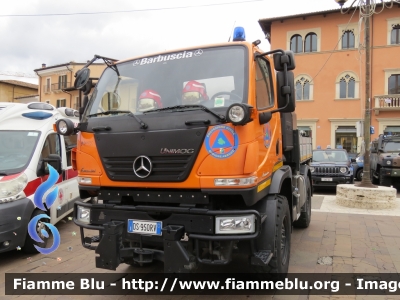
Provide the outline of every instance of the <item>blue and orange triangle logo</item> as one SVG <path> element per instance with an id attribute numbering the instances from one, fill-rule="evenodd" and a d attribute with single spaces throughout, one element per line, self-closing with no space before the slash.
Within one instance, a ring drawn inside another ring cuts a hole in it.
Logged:
<path id="1" fill-rule="evenodd" d="M 232 145 L 231 144 L 222 131 L 223 130 L 220 130 L 214 143 L 212 147 L 213 148 L 221 148 L 232 147 Z"/>

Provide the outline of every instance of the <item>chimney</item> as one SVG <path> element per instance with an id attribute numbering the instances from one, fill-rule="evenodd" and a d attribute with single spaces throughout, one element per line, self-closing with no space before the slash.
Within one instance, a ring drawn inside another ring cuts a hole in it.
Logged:
<path id="1" fill-rule="evenodd" d="M 46 66 L 46 64 L 44 63 L 42 63 L 42 68 L 45 68 Z"/>

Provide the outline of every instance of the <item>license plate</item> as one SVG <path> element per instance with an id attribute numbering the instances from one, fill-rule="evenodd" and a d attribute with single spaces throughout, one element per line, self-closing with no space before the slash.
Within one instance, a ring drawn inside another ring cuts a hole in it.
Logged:
<path id="1" fill-rule="evenodd" d="M 161 228 L 162 230 L 162 222 L 160 221 L 151 221 L 137 220 L 129 219 L 128 222 L 128 232 L 131 233 L 135 233 L 145 235 L 162 235 Z"/>
<path id="2" fill-rule="evenodd" d="M 321 178 L 321 181 L 332 181 L 332 178 Z"/>

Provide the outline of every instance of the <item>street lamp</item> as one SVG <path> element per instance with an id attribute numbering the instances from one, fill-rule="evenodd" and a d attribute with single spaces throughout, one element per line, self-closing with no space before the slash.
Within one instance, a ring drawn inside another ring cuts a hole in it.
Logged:
<path id="1" fill-rule="evenodd" d="M 365 63 L 365 104 L 364 127 L 364 144 L 365 148 L 364 159 L 363 175 L 361 183 L 357 184 L 357 186 L 371 188 L 377 187 L 371 183 L 370 161 L 370 141 L 371 137 L 370 131 L 371 101 L 370 88 L 371 84 L 370 65 L 370 17 L 375 13 L 380 13 L 385 7 L 392 8 L 394 3 L 400 3 L 400 0 L 391 0 L 387 1 L 381 0 L 354 0 L 350 6 L 344 9 L 343 6 L 348 0 L 333 0 L 341 6 L 341 13 L 346 14 L 354 5 L 354 9 L 359 8 L 361 17 L 363 17 L 365 21 L 365 52 L 366 56 Z M 376 6 L 379 2 L 383 5 L 379 12 L 376 12 Z"/>

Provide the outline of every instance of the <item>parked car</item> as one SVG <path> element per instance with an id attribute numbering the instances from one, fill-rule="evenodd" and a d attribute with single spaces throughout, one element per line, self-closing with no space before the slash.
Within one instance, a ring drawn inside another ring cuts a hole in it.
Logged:
<path id="1" fill-rule="evenodd" d="M 353 159 L 349 158 L 347 151 L 343 149 L 316 149 L 318 150 L 313 150 L 312 161 L 310 165 L 311 173 L 312 175 L 313 187 L 324 187 L 335 186 L 338 184 L 348 184 L 353 183 L 354 179 L 352 163 L 356 161 L 353 157 Z"/>
<path id="2" fill-rule="evenodd" d="M 353 172 L 355 180 L 361 181 L 362 180 L 364 163 L 364 156 L 362 155 L 358 155 L 355 160 L 355 162 L 352 162 L 353 170 Z"/>

